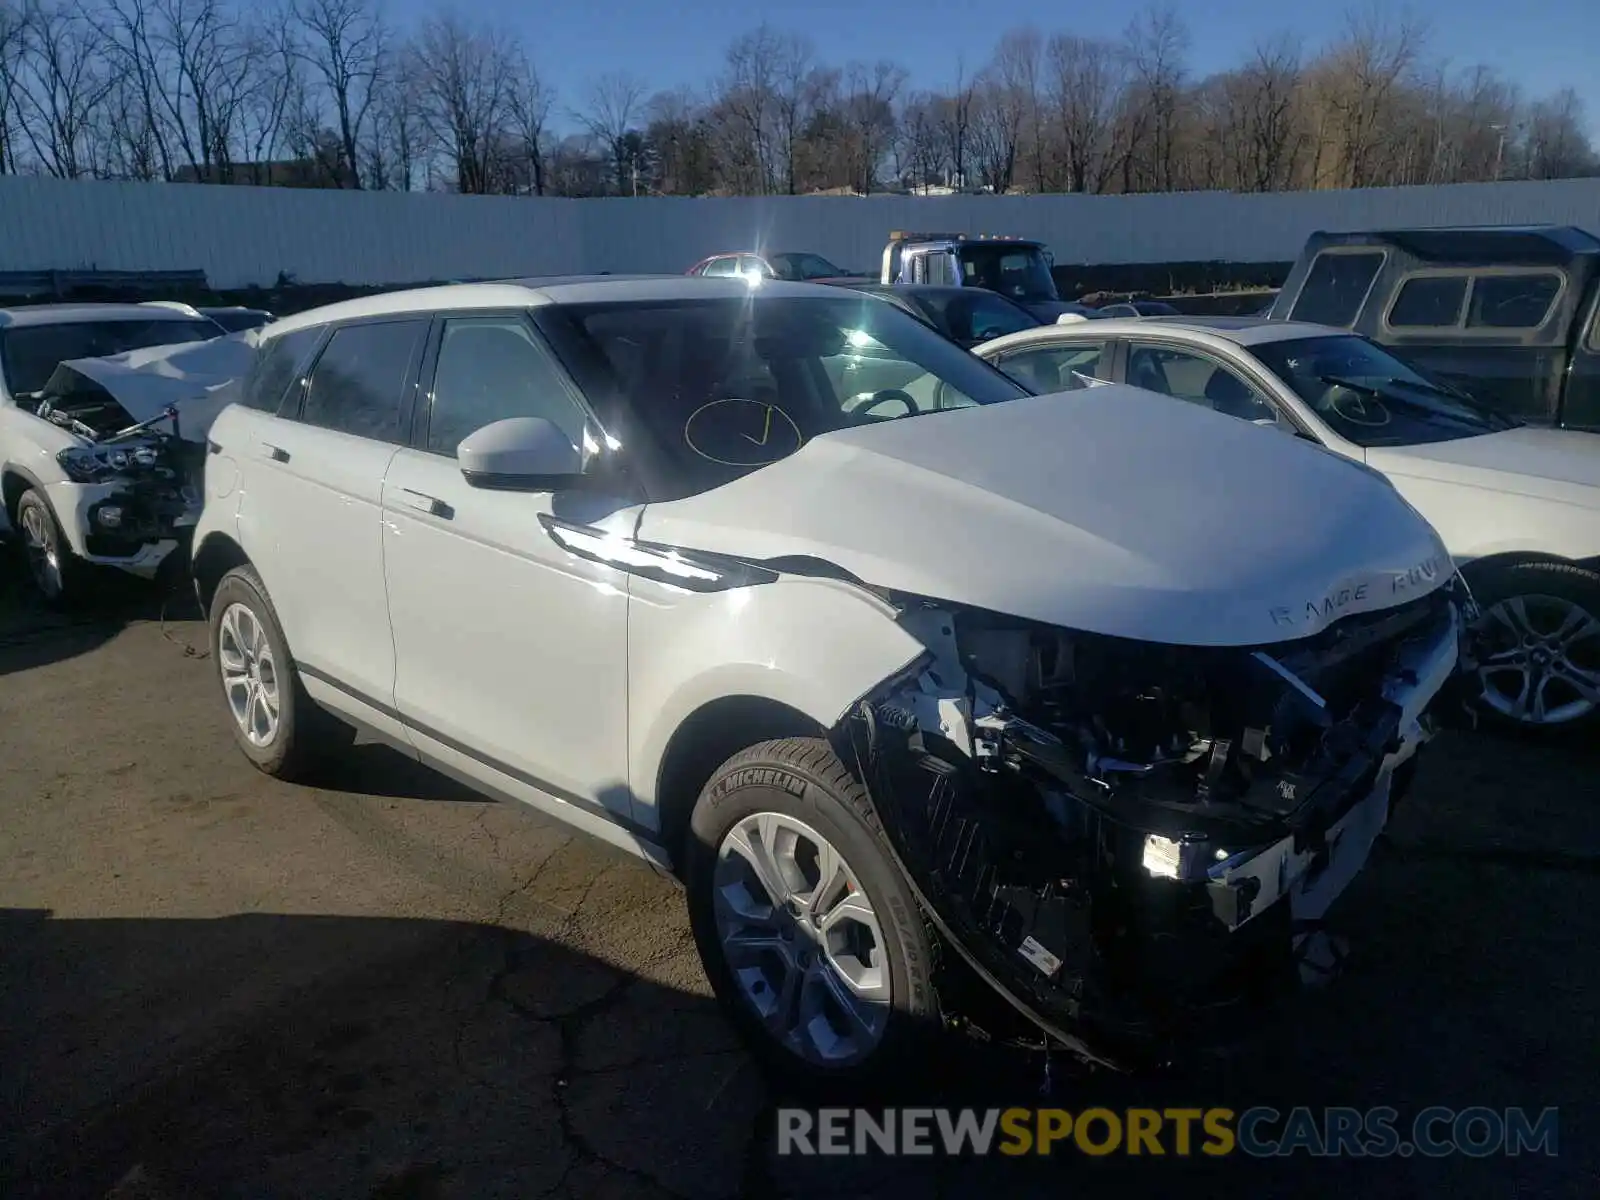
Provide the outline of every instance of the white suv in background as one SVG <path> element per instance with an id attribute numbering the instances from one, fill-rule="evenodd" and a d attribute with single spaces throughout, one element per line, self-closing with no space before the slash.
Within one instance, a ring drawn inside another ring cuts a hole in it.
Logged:
<path id="1" fill-rule="evenodd" d="M 187 306 L 83 304 L 31 306 L 0 311 L 0 481 L 5 517 L 17 532 L 33 583 L 47 602 L 60 603 L 78 596 L 85 565 L 111 567 L 150 578 L 181 545 L 199 510 L 197 448 L 191 456 L 158 412 L 134 414 L 96 379 L 74 370 L 58 370 L 63 363 L 218 338 L 224 330 Z"/>
<path id="2" fill-rule="evenodd" d="M 691 278 L 596 278 L 450 286 L 384 295 L 288 317 L 267 328 L 243 397 L 213 423 L 194 567 L 220 684 L 240 749 L 264 772 L 300 777 L 359 728 L 489 794 L 523 801 L 679 876 L 712 986 L 765 1062 L 808 1080 L 853 1079 L 895 1068 L 945 1015 L 938 986 L 961 963 L 1076 1054 L 1124 1065 L 1165 1059 L 1210 1031 L 1203 1015 L 1293 978 L 1328 906 L 1364 862 L 1426 730 L 1425 710 L 1457 661 L 1457 611 L 1445 553 L 1432 529 L 1377 476 L 1310 447 L 1134 391 L 1039 399 L 893 305 L 833 287 Z M 865 355 L 878 375 L 895 358 L 905 384 L 863 393 L 851 384 Z"/>

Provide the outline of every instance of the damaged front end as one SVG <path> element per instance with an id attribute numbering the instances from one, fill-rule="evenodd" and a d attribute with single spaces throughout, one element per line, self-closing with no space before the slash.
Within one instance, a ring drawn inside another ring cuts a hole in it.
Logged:
<path id="1" fill-rule="evenodd" d="M 1222 649 L 1158 645 L 1069 631 L 911 598 L 898 598 L 901 622 L 929 649 L 923 660 L 861 701 L 837 731 L 881 812 L 891 845 L 936 925 L 979 975 L 1050 1036 L 1085 1057 L 1122 1068 L 1168 1062 L 1197 1047 L 1225 1043 L 1279 994 L 1300 984 L 1324 911 L 1362 866 L 1408 779 L 1410 758 L 1429 734 L 1425 710 L 1455 669 L 1461 623 L 1454 584 L 1397 607 L 1343 619 L 1312 638 L 1278 645 Z"/>
<path id="2" fill-rule="evenodd" d="M 178 409 L 171 405 L 149 419 L 135 423 L 117 399 L 97 382 L 62 365 L 42 392 L 26 399 L 35 415 L 75 435 L 82 443 L 59 451 L 55 460 L 69 481 L 84 486 L 75 515 L 86 559 L 149 576 L 187 540 L 200 514 L 205 445 L 183 438 Z"/>

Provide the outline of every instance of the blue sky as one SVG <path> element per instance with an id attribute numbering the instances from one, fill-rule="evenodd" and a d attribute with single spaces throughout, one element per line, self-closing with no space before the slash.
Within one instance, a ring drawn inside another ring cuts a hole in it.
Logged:
<path id="1" fill-rule="evenodd" d="M 556 87 L 565 108 L 580 105 L 586 81 L 608 71 L 627 71 L 645 80 L 653 90 L 685 84 L 700 86 L 719 70 L 726 43 L 762 21 L 808 34 L 825 61 L 890 57 L 911 71 L 913 87 L 936 87 L 955 78 L 958 57 L 964 54 L 969 70 L 985 61 L 1000 33 L 1030 23 L 1045 31 L 1113 38 L 1121 33 L 1137 3 L 1094 3 L 1055 6 L 1020 0 L 810 0 L 806 4 L 759 0 L 564 0 L 530 6 L 525 0 L 478 0 L 463 11 L 516 29 L 529 45 L 543 74 Z M 1428 23 L 1431 54 L 1459 67 L 1488 63 L 1534 94 L 1571 84 L 1585 97 L 1591 129 L 1600 129 L 1600 0 L 1413 0 L 1406 10 Z M 1346 8 L 1337 1 L 1297 5 L 1278 0 L 1174 0 L 1176 9 L 1192 30 L 1191 67 L 1200 74 L 1229 67 L 1261 36 L 1290 31 L 1303 37 L 1308 48 L 1339 35 Z M 433 0 L 390 0 L 390 11 L 404 19 L 431 9 Z M 1397 0 L 1365 0 L 1401 12 Z"/>

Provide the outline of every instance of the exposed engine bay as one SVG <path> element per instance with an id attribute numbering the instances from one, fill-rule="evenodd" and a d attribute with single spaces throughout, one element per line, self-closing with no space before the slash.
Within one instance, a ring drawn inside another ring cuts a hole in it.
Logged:
<path id="1" fill-rule="evenodd" d="M 1429 735 L 1424 711 L 1455 667 L 1460 623 L 1454 583 L 1403 605 L 1338 621 L 1313 638 L 1268 647 L 1206 648 L 1159 645 L 1073 632 L 897 596 L 902 621 L 929 649 L 924 659 L 862 701 L 840 730 L 880 810 L 891 845 L 936 924 L 979 975 L 1050 1036 L 1087 1058 L 1119 1067 L 1169 1061 L 1194 1045 L 1215 1043 L 1278 995 L 1299 985 L 1308 933 L 1361 865 L 1409 778 L 1409 757 Z"/>
<path id="2" fill-rule="evenodd" d="M 116 397 L 99 382 L 63 363 L 40 392 L 19 397 L 19 406 L 76 436 L 84 444 L 59 451 L 55 459 L 69 479 L 80 484 L 109 485 L 116 489 L 89 507 L 86 543 L 92 557 L 113 559 L 133 556 L 147 545 L 177 538 L 197 517 L 203 497 L 204 444 L 184 438 L 178 408 L 171 404 L 150 418 L 136 422 Z"/>

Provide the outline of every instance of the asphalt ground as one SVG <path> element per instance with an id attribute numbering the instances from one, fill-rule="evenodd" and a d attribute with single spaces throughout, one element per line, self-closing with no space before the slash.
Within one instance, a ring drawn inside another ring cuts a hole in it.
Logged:
<path id="1" fill-rule="evenodd" d="M 953 1046 L 936 1099 L 951 1104 L 1325 1106 L 1560 1108 L 1557 1154 L 1387 1158 L 1091 1157 L 1067 1149 L 1036 1159 L 800 1158 L 776 1154 L 776 1096 L 740 1049 L 711 999 L 672 883 L 523 809 L 486 802 L 381 746 L 360 746 L 323 790 L 285 786 L 254 772 L 233 748 L 203 647 L 204 630 L 180 602 L 163 623 L 158 600 L 137 586 L 115 586 L 95 609 L 66 621 L 34 607 L 6 561 L 0 584 L 0 1189 L 6 1197 L 581 1197 L 1145 1195 L 1556 1197 L 1600 1195 L 1598 979 L 1600 975 L 1600 754 L 1456 731 L 1431 746 L 1411 798 L 1335 916 L 1354 951 L 1346 974 L 1232 1058 L 1204 1072 L 1157 1082 L 1080 1075 L 1059 1062 L 1046 1100 L 1037 1061 Z"/>

